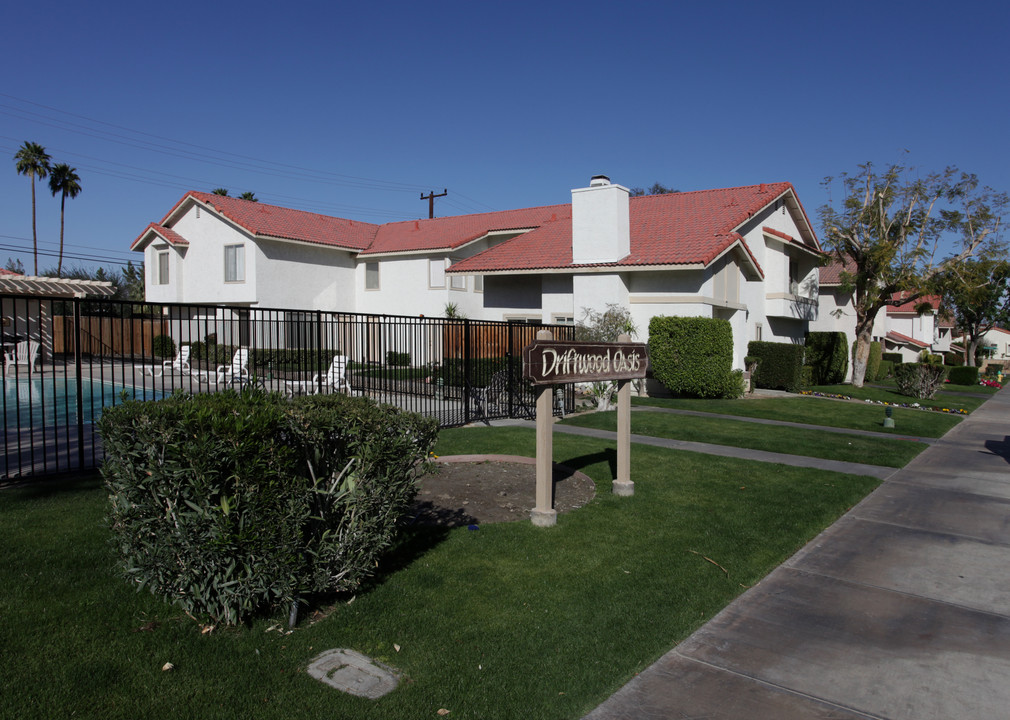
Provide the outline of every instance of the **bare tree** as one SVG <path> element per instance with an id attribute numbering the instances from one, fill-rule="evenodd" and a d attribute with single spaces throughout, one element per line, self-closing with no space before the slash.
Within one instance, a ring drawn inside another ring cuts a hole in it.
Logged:
<path id="1" fill-rule="evenodd" d="M 820 209 L 824 244 L 839 260 L 848 262 L 851 270 L 840 273 L 843 287 L 853 291 L 856 317 L 855 340 L 853 355 L 853 385 L 861 387 L 864 380 L 875 317 L 900 292 L 902 304 L 912 302 L 931 292 L 936 277 L 997 238 L 1008 202 L 1007 195 L 979 185 L 977 177 L 951 167 L 942 172 L 922 175 L 914 168 L 893 164 L 879 172 L 868 162 L 854 174 L 843 173 L 838 179 L 844 190 L 840 206 L 826 205 Z M 828 177 L 823 184 L 830 189 L 837 179 Z"/>

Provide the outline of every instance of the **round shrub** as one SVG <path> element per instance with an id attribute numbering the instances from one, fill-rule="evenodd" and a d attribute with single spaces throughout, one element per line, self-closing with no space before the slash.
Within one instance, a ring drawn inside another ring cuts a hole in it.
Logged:
<path id="1" fill-rule="evenodd" d="M 898 393 L 919 399 L 931 399 L 943 384 L 947 376 L 948 368 L 941 365 L 926 363 L 903 363 L 894 367 L 894 373 Z"/>
<path id="2" fill-rule="evenodd" d="M 373 572 L 380 554 L 392 543 L 398 521 L 414 501 L 415 481 L 437 436 L 436 422 L 361 398 L 314 396 L 289 401 L 274 393 L 226 391 L 195 396 L 177 395 L 160 402 L 129 402 L 104 412 L 98 424 L 107 456 L 101 470 L 110 496 L 110 520 L 122 568 L 131 581 L 183 607 L 188 613 L 209 616 L 219 622 L 236 623 L 263 609 L 292 602 L 319 593 L 350 590 Z"/>

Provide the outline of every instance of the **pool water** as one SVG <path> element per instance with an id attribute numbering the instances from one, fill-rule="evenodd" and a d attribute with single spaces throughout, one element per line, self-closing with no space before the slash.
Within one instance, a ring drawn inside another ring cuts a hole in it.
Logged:
<path id="1" fill-rule="evenodd" d="M 6 432 L 33 427 L 46 427 L 75 425 L 77 421 L 77 384 L 73 378 L 6 377 L 3 381 L 4 393 L 3 397 Z M 165 393 L 149 388 L 138 387 L 82 378 L 83 421 L 89 423 L 100 417 L 102 408 L 122 403 L 126 399 L 154 400 L 164 397 Z"/>

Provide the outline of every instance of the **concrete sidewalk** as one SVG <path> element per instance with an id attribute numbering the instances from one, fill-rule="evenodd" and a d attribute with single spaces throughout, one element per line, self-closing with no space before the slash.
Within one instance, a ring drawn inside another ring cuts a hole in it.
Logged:
<path id="1" fill-rule="evenodd" d="M 627 720 L 642 718 L 705 718 L 709 720 L 794 720 L 814 718 L 871 718 L 931 720 L 1010 718 L 1010 418 L 1010 390 L 1003 390 L 912 461 L 820 536 L 587 716 L 589 720 Z"/>

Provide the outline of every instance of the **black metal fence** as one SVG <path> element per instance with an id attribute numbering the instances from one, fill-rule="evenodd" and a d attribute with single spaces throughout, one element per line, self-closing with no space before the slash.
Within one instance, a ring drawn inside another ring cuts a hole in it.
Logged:
<path id="1" fill-rule="evenodd" d="M 436 418 L 443 427 L 507 417 L 532 417 L 533 391 L 521 378 L 521 350 L 546 326 L 560 339 L 573 340 L 574 327 L 569 326 L 227 306 L 138 303 L 0 295 L 3 315 L 5 459 L 0 478 L 56 473 L 96 467 L 102 459 L 101 443 L 93 424 L 103 409 L 131 399 L 155 400 L 177 391 L 195 393 L 252 385 L 290 395 L 318 392 L 350 392 Z M 575 398 L 570 385 L 556 392 L 555 413 L 571 410 Z"/>

